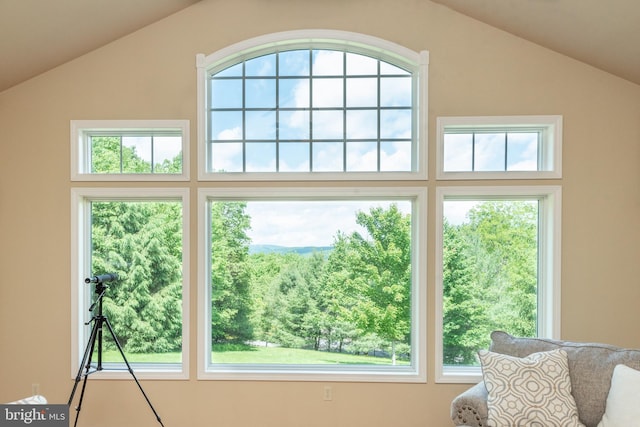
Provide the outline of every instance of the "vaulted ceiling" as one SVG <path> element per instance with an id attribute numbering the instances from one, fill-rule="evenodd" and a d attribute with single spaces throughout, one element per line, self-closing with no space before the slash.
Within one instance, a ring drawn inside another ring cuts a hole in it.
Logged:
<path id="1" fill-rule="evenodd" d="M 0 92 L 170 15 L 201 0 L 0 0 Z M 640 1 L 636 0 L 418 0 L 435 2 L 503 30 L 633 82 L 640 85 Z"/>
<path id="2" fill-rule="evenodd" d="M 459 12 L 503 30 L 638 84 L 640 84 L 640 1 L 636 0 L 431 0 Z"/>
<path id="3" fill-rule="evenodd" d="M 98 48 L 172 14 L 199 1 L 200 0 L 0 0 L 0 92 L 26 80 Z"/>

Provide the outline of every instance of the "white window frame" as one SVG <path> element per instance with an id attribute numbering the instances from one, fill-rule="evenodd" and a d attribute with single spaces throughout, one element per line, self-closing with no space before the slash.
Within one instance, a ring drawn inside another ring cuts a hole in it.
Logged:
<path id="1" fill-rule="evenodd" d="M 88 310 L 91 299 L 90 287 L 85 284 L 84 279 L 92 275 L 90 258 L 91 236 L 90 201 L 181 201 L 183 211 L 182 276 L 182 364 L 150 364 L 132 363 L 136 376 L 141 379 L 176 379 L 183 380 L 189 378 L 189 321 L 190 317 L 189 308 L 189 270 L 190 262 L 189 247 L 189 189 L 183 188 L 97 188 L 84 187 L 71 189 L 71 372 L 72 378 L 76 377 L 89 335 L 91 325 L 85 325 L 91 319 Z M 91 374 L 92 378 L 113 379 L 130 379 L 131 376 L 123 362 L 115 364 L 115 370 L 107 369 Z"/>
<path id="2" fill-rule="evenodd" d="M 286 187 L 269 189 L 254 187 L 241 188 L 200 188 L 198 192 L 198 325 L 198 380 L 263 380 L 286 381 L 349 381 L 372 382 L 426 382 L 426 259 L 426 227 L 427 189 L 423 187 L 383 187 L 349 188 L 342 187 L 296 188 Z M 411 328 L 412 350 L 412 364 L 408 366 L 380 367 L 321 365 L 310 367 L 306 365 L 210 364 L 211 342 L 210 320 L 211 316 L 210 277 L 210 225 L 208 208 L 210 200 L 323 200 L 341 198 L 348 200 L 366 199 L 373 200 L 377 198 L 406 200 L 413 198 L 412 225 L 412 324 Z"/>
<path id="3" fill-rule="evenodd" d="M 437 166 L 436 179 L 441 180 L 524 179 L 558 179 L 562 177 L 562 115 L 543 115 L 541 116 L 487 116 L 465 117 L 437 117 Z M 499 171 L 493 172 L 467 171 L 453 172 L 444 170 L 444 135 L 447 130 L 469 131 L 467 132 L 493 130 L 497 132 L 531 130 L 541 132 L 539 160 L 540 169 L 536 171 Z"/>
<path id="4" fill-rule="evenodd" d="M 71 168 L 71 181 L 78 181 L 181 181 L 188 181 L 190 177 L 189 167 L 190 127 L 189 120 L 71 120 L 70 126 Z M 91 162 L 90 137 L 92 133 L 99 132 L 116 133 L 120 131 L 124 133 L 132 131 L 147 133 L 178 132 L 182 137 L 182 174 L 145 173 L 97 174 L 91 172 Z"/>
<path id="5" fill-rule="evenodd" d="M 259 181 L 263 180 L 282 181 L 353 180 L 427 180 L 427 131 L 428 97 L 428 72 L 429 54 L 426 50 L 418 53 L 391 42 L 374 37 L 357 33 L 333 30 L 297 30 L 277 33 L 256 37 L 230 46 L 208 55 L 200 54 L 196 55 L 198 119 L 197 131 L 198 135 L 198 179 L 202 181 Z M 414 86 L 415 102 L 413 114 L 414 138 L 412 153 L 412 172 L 343 172 L 339 173 L 299 172 L 287 172 L 215 173 L 207 171 L 207 131 L 208 127 L 207 100 L 207 79 L 208 71 L 222 64 L 231 64 L 263 54 L 274 53 L 279 49 L 310 48 L 339 48 L 346 49 L 350 52 L 372 55 L 396 64 L 402 64 L 414 72 Z"/>
<path id="6" fill-rule="evenodd" d="M 476 383 L 482 379 L 480 367 L 463 367 L 457 368 L 445 367 L 443 363 L 443 220 L 443 203 L 447 198 L 456 199 L 496 198 L 536 198 L 540 200 L 539 223 L 538 312 L 538 337 L 560 339 L 561 319 L 560 315 L 561 299 L 561 186 L 551 186 L 504 186 L 440 187 L 436 189 L 436 302 L 436 383 Z"/>

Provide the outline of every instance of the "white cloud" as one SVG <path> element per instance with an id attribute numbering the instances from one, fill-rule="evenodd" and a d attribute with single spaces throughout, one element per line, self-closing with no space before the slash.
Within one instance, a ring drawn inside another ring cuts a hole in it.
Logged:
<path id="1" fill-rule="evenodd" d="M 459 225 L 463 223 L 468 222 L 467 216 L 470 210 L 477 206 L 481 202 L 472 200 L 450 200 L 444 202 L 443 207 L 443 215 L 451 225 Z"/>
<path id="2" fill-rule="evenodd" d="M 220 131 L 216 137 L 216 139 L 225 140 L 241 140 L 242 138 L 242 131 L 241 127 L 236 127 L 230 128 Z"/>
<path id="3" fill-rule="evenodd" d="M 355 223 L 357 210 L 368 212 L 371 206 L 387 206 L 392 202 L 378 201 L 286 201 L 272 202 L 250 201 L 247 205 L 247 212 L 251 217 L 251 225 L 252 229 L 248 232 L 253 244 L 268 244 L 292 247 L 307 246 L 331 246 L 338 231 L 350 234 L 355 231 L 364 233 L 364 229 Z M 398 202 L 398 207 L 407 213 L 410 209 L 410 202 Z"/>
<path id="4" fill-rule="evenodd" d="M 410 143 L 404 142 L 393 142 L 386 145 L 381 149 L 380 157 L 381 155 L 381 169 L 384 171 L 406 171 L 411 169 L 411 147 Z"/>
<path id="5" fill-rule="evenodd" d="M 213 162 L 213 170 L 221 171 L 234 172 L 241 171 L 242 163 L 241 164 L 242 146 L 240 143 L 226 143 L 224 144 L 214 144 L 212 156 Z"/>

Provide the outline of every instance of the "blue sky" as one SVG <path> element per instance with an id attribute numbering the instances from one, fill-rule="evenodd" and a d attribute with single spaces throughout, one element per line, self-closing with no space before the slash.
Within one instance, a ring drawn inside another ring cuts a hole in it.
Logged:
<path id="1" fill-rule="evenodd" d="M 331 246 L 338 230 L 348 234 L 356 231 L 364 233 L 363 229 L 355 223 L 356 213 L 359 209 L 366 212 L 373 206 L 387 207 L 393 202 L 385 201 L 318 201 L 314 202 L 300 201 L 265 202 L 253 201 L 248 202 L 247 213 L 252 217 L 252 229 L 248 232 L 253 244 L 269 244 L 292 247 L 299 246 Z M 402 212 L 410 213 L 412 204 L 408 201 L 394 201 Z"/>
<path id="2" fill-rule="evenodd" d="M 276 171 L 276 127 L 281 142 L 279 148 L 279 170 L 289 172 L 309 172 L 311 156 L 315 171 L 341 171 L 343 166 L 343 147 L 341 143 L 328 141 L 315 143 L 311 153 L 307 142 L 313 134 L 313 140 L 360 139 L 364 141 L 348 143 L 346 157 L 347 169 L 351 171 L 371 171 L 377 168 L 377 138 L 403 138 L 408 141 L 383 141 L 380 154 L 382 170 L 410 170 L 412 123 L 411 110 L 403 109 L 412 105 L 412 80 L 409 72 L 383 62 L 378 76 L 378 60 L 350 53 L 345 56 L 338 51 L 314 51 L 310 63 L 309 50 L 280 52 L 278 90 L 274 79 L 276 66 L 275 55 L 268 55 L 246 61 L 246 80 L 242 78 L 241 67 L 235 66 L 219 72 L 216 76 L 231 77 L 224 80 L 210 80 L 211 108 L 239 109 L 228 111 L 213 111 L 210 118 L 212 139 L 228 141 L 212 145 L 212 169 L 233 172 L 242 171 L 243 148 L 246 152 L 246 166 L 248 172 Z M 241 112 L 243 95 L 246 109 L 259 108 L 258 111 Z M 255 141 L 243 147 L 242 138 Z M 380 110 L 380 121 L 377 109 L 379 105 L 387 108 Z M 311 73 L 319 78 L 309 79 Z M 346 84 L 343 76 L 346 69 Z M 243 82 L 247 87 L 243 93 Z"/>
<path id="3" fill-rule="evenodd" d="M 508 133 L 507 158 L 507 171 L 537 171 L 538 145 L 538 134 L 533 132 Z M 505 170 L 505 153 L 504 149 L 505 133 L 476 133 L 475 138 L 475 148 L 474 159 L 476 171 L 498 171 Z M 444 166 L 445 171 L 471 171 L 472 159 L 472 133 L 450 133 L 445 135 Z"/>

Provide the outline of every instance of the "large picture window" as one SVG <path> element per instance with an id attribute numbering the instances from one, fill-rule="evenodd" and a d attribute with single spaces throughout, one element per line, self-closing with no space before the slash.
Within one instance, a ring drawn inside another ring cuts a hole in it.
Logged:
<path id="1" fill-rule="evenodd" d="M 271 190 L 266 197 L 263 190 L 253 188 L 230 191 L 201 190 L 199 206 L 203 218 L 200 228 L 202 258 L 200 300 L 206 340 L 199 374 L 203 378 L 321 378 L 416 381 L 424 377 L 424 334 L 423 327 L 425 282 L 424 269 L 424 191 L 410 188 L 374 189 L 364 192 L 353 189 L 324 189 L 312 197 L 307 190 L 285 189 Z"/>

